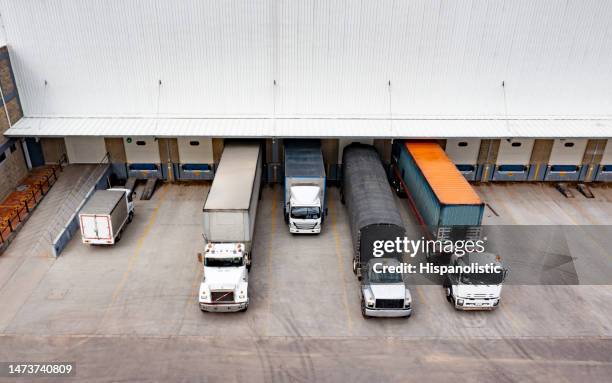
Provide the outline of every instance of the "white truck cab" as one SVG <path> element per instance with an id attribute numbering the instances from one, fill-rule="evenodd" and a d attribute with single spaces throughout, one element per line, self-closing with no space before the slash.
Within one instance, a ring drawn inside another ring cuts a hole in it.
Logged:
<path id="1" fill-rule="evenodd" d="M 410 317 L 412 313 L 412 303 L 411 294 L 403 279 L 403 273 L 375 272 L 383 270 L 383 266 L 399 268 L 400 264 L 398 260 L 391 258 L 376 258 L 370 260 L 366 266 L 366 271 L 362 273 L 361 286 L 361 310 L 364 318 L 373 317 Z"/>
<path id="2" fill-rule="evenodd" d="M 205 252 L 203 258 L 203 275 L 199 291 L 199 304 L 202 311 L 215 312 L 227 312 L 246 311 L 249 303 L 248 292 L 248 270 L 250 266 L 250 260 L 242 243 L 208 243 L 205 247 Z"/>
<path id="3" fill-rule="evenodd" d="M 445 291 L 448 301 L 452 303 L 457 310 L 493 310 L 498 307 L 501 297 L 502 285 L 508 271 L 504 266 L 499 255 L 488 253 L 469 253 L 462 256 L 454 254 L 451 256 L 450 265 L 454 266 L 485 265 L 490 264 L 498 267 L 501 272 L 465 274 L 467 273 L 453 274 L 449 274 L 444 283 Z"/>
<path id="4" fill-rule="evenodd" d="M 290 187 L 289 215 L 288 213 L 289 228 L 291 233 L 312 233 L 317 234 L 321 232 L 322 214 L 322 205 L 320 197 L 322 189 L 318 186 L 295 185 Z"/>

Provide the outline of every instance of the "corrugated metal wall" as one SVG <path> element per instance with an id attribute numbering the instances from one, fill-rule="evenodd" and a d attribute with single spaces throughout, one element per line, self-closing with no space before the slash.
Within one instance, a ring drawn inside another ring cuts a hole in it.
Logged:
<path id="1" fill-rule="evenodd" d="M 66 116 L 345 116 L 380 117 L 423 116 L 589 116 L 609 114 L 612 107 L 612 27 L 612 2 L 605 0 L 456 0 L 374 1 L 260 0 L 220 1 L 188 0 L 92 1 L 70 0 L 0 0 L 2 16 L 26 115 Z"/>

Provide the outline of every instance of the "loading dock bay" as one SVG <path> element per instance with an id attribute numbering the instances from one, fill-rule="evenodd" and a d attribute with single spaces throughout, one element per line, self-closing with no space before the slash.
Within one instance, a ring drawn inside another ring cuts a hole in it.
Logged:
<path id="1" fill-rule="evenodd" d="M 351 270 L 351 247 L 347 216 L 336 188 L 329 188 L 329 217 L 320 236 L 291 236 L 282 218 L 282 187 L 265 187 L 258 214 L 250 282 L 251 304 L 248 312 L 225 315 L 200 312 L 196 295 L 202 272 L 196 257 L 202 246 L 201 221 L 206 185 L 163 184 L 150 201 L 136 201 L 136 217 L 117 246 L 110 248 L 84 246 L 77 236 L 56 261 L 37 256 L 22 263 L 25 268 L 37 262 L 52 263 L 47 271 L 32 276 L 39 279 L 29 293 L 13 297 L 3 292 L 20 282 L 1 274 L 0 293 L 4 314 L 0 314 L 0 360 L 44 360 L 58 357 L 78 360 L 77 370 L 81 379 L 121 377 L 125 379 L 217 379 L 263 381 L 359 381 L 379 381 L 384 378 L 447 378 L 489 372 L 494 379 L 520 380 L 527 376 L 545 381 L 556 378 L 569 380 L 588 370 L 592 379 L 605 380 L 612 371 L 610 355 L 612 328 L 611 286 L 505 286 L 501 308 L 493 312 L 457 312 L 448 305 L 439 286 L 412 286 L 415 311 L 410 319 L 362 319 L 359 306 L 358 283 Z M 476 188 L 491 207 L 486 210 L 485 224 L 612 224 L 612 188 L 594 188 L 597 199 L 565 199 L 549 185 L 484 185 Z M 404 201 L 398 199 L 403 217 L 409 225 L 414 223 Z M 0 258 L 0 266 L 10 261 L 10 252 Z M 396 354 L 397 364 L 389 365 L 390 355 Z M 141 367 L 143 363 L 151 366 L 149 376 Z"/>

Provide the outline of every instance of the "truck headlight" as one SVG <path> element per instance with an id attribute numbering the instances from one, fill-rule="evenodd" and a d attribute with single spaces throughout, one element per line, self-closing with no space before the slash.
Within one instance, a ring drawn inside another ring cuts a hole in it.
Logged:
<path id="1" fill-rule="evenodd" d="M 407 309 L 408 308 L 411 306 L 411 299 L 412 298 L 409 297 L 405 298 L 404 305 Z"/>
<path id="2" fill-rule="evenodd" d="M 368 298 L 366 302 L 367 306 L 370 307 L 374 307 L 375 301 L 373 298 Z"/>
<path id="3" fill-rule="evenodd" d="M 457 302 L 458 305 L 461 306 L 464 304 L 464 300 L 462 299 L 458 299 Z"/>

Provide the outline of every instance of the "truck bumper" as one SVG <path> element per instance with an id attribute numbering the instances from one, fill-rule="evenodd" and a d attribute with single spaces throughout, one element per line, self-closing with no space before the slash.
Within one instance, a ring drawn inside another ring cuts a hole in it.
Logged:
<path id="1" fill-rule="evenodd" d="M 365 312 L 366 316 L 375 317 L 406 317 L 410 316 L 412 312 L 412 308 L 406 309 L 377 309 L 365 308 Z"/>
<path id="2" fill-rule="evenodd" d="M 84 239 L 81 241 L 85 244 L 94 245 L 114 245 L 115 241 L 114 238 L 112 239 Z"/>
<path id="3" fill-rule="evenodd" d="M 290 226 L 289 229 L 290 229 L 290 233 L 299 234 L 319 234 L 321 231 L 321 227 L 316 228 L 308 230 L 306 229 L 299 229 Z"/>
<path id="4" fill-rule="evenodd" d="M 248 305 L 248 301 L 245 302 L 235 303 L 213 304 L 209 303 L 204 303 L 200 302 L 199 304 L 201 311 L 212 312 L 236 312 L 245 309 Z"/>
<path id="5" fill-rule="evenodd" d="M 493 310 L 497 308 L 499 304 L 500 298 L 494 299 L 495 298 L 487 299 L 475 299 L 455 298 L 454 301 L 454 305 L 457 310 L 467 311 L 474 310 Z"/>

